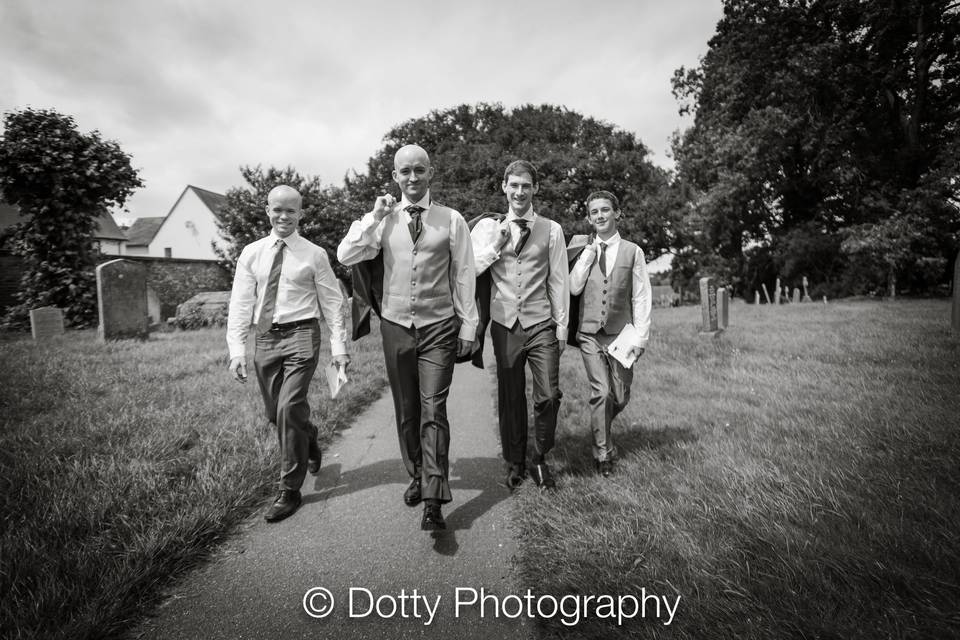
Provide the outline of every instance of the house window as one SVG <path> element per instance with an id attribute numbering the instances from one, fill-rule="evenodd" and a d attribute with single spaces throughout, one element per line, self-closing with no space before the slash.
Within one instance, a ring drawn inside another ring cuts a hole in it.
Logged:
<path id="1" fill-rule="evenodd" d="M 167 258 L 171 258 L 172 256 L 172 248 L 168 247 L 164 248 L 164 257 Z"/>

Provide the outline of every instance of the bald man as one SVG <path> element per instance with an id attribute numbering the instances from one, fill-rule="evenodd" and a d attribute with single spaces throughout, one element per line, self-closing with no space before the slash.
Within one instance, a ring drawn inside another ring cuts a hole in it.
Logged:
<path id="1" fill-rule="evenodd" d="M 450 431 L 446 405 L 456 357 L 470 355 L 479 319 L 475 303 L 475 276 L 470 233 L 461 213 L 432 201 L 429 186 L 435 171 L 424 148 L 410 144 L 396 151 L 392 176 L 402 193 L 399 203 L 389 193 L 377 197 L 373 209 L 353 224 L 337 250 L 338 261 L 348 266 L 383 255 L 383 298 L 380 302 L 381 326 L 385 363 L 393 396 L 402 459 L 411 480 L 403 496 L 408 507 L 425 502 L 421 528 L 428 531 L 446 528 L 440 506 L 451 501 L 448 458 Z"/>
<path id="2" fill-rule="evenodd" d="M 301 504 L 300 490 L 307 471 L 318 473 L 321 461 L 316 428 L 310 421 L 310 409 L 307 398 L 308 388 L 318 363 L 321 335 L 318 319 L 322 313 L 329 330 L 332 359 L 336 366 L 346 368 L 350 361 L 346 347 L 346 332 L 341 311 L 345 302 L 325 250 L 298 235 L 298 226 L 303 214 L 301 194 L 291 187 L 281 184 L 268 193 L 266 210 L 272 229 L 269 235 L 246 246 L 238 258 L 229 308 L 227 337 L 230 359 L 229 370 L 238 382 L 247 381 L 246 342 L 251 325 L 255 327 L 254 365 L 268 420 L 277 430 L 282 455 L 278 497 L 264 516 L 268 522 L 276 522 L 293 514 Z"/>

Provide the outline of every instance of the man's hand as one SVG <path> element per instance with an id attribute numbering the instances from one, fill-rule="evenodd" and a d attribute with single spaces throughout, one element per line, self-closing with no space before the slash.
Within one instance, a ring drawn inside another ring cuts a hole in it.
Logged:
<path id="1" fill-rule="evenodd" d="M 566 345 L 566 340 L 559 340 L 558 338 L 558 355 L 562 355 Z"/>
<path id="2" fill-rule="evenodd" d="M 592 263 L 596 256 L 598 243 L 592 241 L 592 243 L 585 245 L 582 252 L 582 258 L 587 261 Z"/>
<path id="3" fill-rule="evenodd" d="M 509 223 L 505 217 L 499 224 L 498 229 L 498 234 L 494 242 L 494 247 L 497 252 L 501 251 L 510 237 Z"/>
<path id="4" fill-rule="evenodd" d="M 396 201 L 394 197 L 389 194 L 385 194 L 376 198 L 373 213 L 375 220 L 379 222 L 388 215 L 393 212 Z"/>
<path id="5" fill-rule="evenodd" d="M 342 368 L 345 372 L 352 359 L 346 354 L 341 355 L 333 356 L 332 361 L 336 366 Z"/>
<path id="6" fill-rule="evenodd" d="M 469 356 L 472 352 L 474 341 L 470 341 L 462 339 L 458 339 L 458 343 L 457 358 L 461 358 Z"/>
<path id="7" fill-rule="evenodd" d="M 631 347 L 629 354 L 628 352 L 628 357 L 634 357 L 638 358 L 644 354 L 645 348 L 636 346 Z M 634 365 L 636 362 L 634 360 Z"/>
<path id="8" fill-rule="evenodd" d="M 231 373 L 236 380 L 241 383 L 245 383 L 247 380 L 247 374 L 245 361 L 245 357 L 235 357 L 230 360 L 228 368 Z"/>

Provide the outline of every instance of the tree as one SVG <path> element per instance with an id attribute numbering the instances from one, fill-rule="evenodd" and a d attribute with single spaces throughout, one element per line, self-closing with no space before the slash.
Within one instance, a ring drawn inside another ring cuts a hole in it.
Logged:
<path id="1" fill-rule="evenodd" d="M 539 171 L 540 189 L 535 206 L 537 211 L 559 222 L 568 234 L 587 232 L 584 200 L 592 190 L 605 189 L 617 194 L 625 214 L 620 227 L 625 236 L 637 240 L 651 260 L 670 250 L 677 230 L 675 226 L 684 204 L 672 188 L 669 174 L 650 163 L 646 147 L 631 133 L 559 106 L 529 104 L 509 111 L 499 104 L 460 105 L 401 123 L 386 133 L 382 148 L 368 160 L 367 174 L 346 176 L 345 187 L 354 210 L 367 211 L 378 194 L 396 191 L 391 175 L 394 153 L 403 145 L 415 142 L 426 149 L 437 172 L 430 190 L 439 201 L 460 211 L 468 219 L 485 211 L 504 211 L 506 204 L 500 188 L 504 168 L 514 159 L 533 160 Z"/>
<path id="2" fill-rule="evenodd" d="M 703 220 L 706 249 L 743 276 L 755 268 L 747 254 L 762 256 L 757 246 L 770 248 L 779 269 L 803 260 L 783 250 L 805 246 L 837 247 L 852 234 L 867 232 L 893 218 L 901 230 L 904 224 L 930 225 L 939 239 L 936 250 L 942 256 L 955 253 L 960 225 L 957 203 L 958 117 L 960 113 L 960 17 L 957 4 L 942 0 L 904 0 L 876 3 L 841 0 L 725 0 L 723 17 L 700 65 L 694 69 L 679 69 L 674 76 L 674 90 L 683 111 L 696 113 L 693 127 L 676 140 L 675 150 L 681 178 L 696 192 L 696 213 Z M 830 261 L 834 271 L 824 277 L 849 282 L 849 272 L 863 267 L 846 258 Z M 910 259 L 894 260 L 896 273 L 911 269 L 917 260 L 936 256 L 916 254 Z M 911 247 L 927 252 L 930 243 L 910 243 Z M 847 258 L 865 253 L 847 250 Z"/>
<path id="3" fill-rule="evenodd" d="M 28 109 L 5 113 L 3 138 L 0 142 L 0 191 L 5 200 L 19 208 L 23 221 L 16 226 L 9 243 L 13 251 L 23 258 L 25 270 L 18 296 L 19 304 L 8 310 L 7 326 L 24 326 L 30 308 L 49 305 L 62 308 L 68 324 L 81 327 L 95 323 L 97 317 L 95 267 L 100 254 L 93 241 L 96 218 L 111 206 L 122 207 L 126 200 L 142 183 L 130 160 L 116 142 L 103 140 L 97 130 L 86 134 L 79 132 L 73 118 L 53 111 Z"/>
<path id="4" fill-rule="evenodd" d="M 266 210 L 267 195 L 277 185 L 288 185 L 298 190 L 303 198 L 303 217 L 301 221 L 299 231 L 302 236 L 326 250 L 337 275 L 345 279 L 348 271 L 335 260 L 337 246 L 349 227 L 350 222 L 360 212 L 349 204 L 342 189 L 331 186 L 323 187 L 318 176 L 302 176 L 291 166 L 281 170 L 270 166 L 265 172 L 259 165 L 253 167 L 246 166 L 239 168 L 247 186 L 230 188 L 226 194 L 226 203 L 221 211 L 217 221 L 221 236 L 229 243 L 225 252 L 215 245 L 215 249 L 232 272 L 243 246 L 270 234 L 270 225 Z"/>

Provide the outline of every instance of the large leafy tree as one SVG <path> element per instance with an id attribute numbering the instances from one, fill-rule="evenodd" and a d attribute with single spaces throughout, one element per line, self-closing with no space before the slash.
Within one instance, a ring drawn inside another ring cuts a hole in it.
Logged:
<path id="1" fill-rule="evenodd" d="M 960 113 L 960 20 L 957 3 L 943 0 L 900 0 L 889 2 L 834 0 L 725 0 L 723 17 L 699 67 L 676 71 L 673 88 L 683 111 L 695 112 L 695 125 L 677 140 L 675 151 L 682 178 L 696 194 L 694 213 L 702 225 L 702 250 L 725 263 L 744 289 L 753 289 L 751 255 L 772 259 L 774 270 L 789 278 L 830 266 L 824 280 L 858 285 L 848 277 L 857 270 L 861 279 L 897 282 L 897 276 L 924 266 L 924 272 L 945 277 L 946 257 L 955 250 L 960 221 L 957 206 L 958 117 Z M 911 230 L 909 243 L 897 238 L 907 225 Z M 841 258 L 824 263 L 822 255 L 831 251 Z M 862 269 L 869 254 L 876 269 Z M 815 249 L 806 257 L 795 252 L 803 247 Z M 933 230 L 920 241 L 913 232 Z"/>
<path id="2" fill-rule="evenodd" d="M 556 105 L 527 105 L 509 110 L 498 104 L 479 103 L 435 111 L 393 127 L 384 137 L 383 146 L 368 161 L 367 174 L 348 176 L 345 184 L 353 210 L 369 210 L 376 196 L 385 192 L 398 193 L 391 177 L 394 153 L 405 144 L 415 143 L 427 149 L 437 173 L 430 188 L 437 200 L 460 211 L 468 218 L 486 211 L 505 211 L 506 204 L 500 188 L 504 168 L 514 159 L 528 159 L 537 166 L 541 184 L 535 203 L 536 210 L 560 223 L 568 235 L 586 231 L 584 201 L 591 190 L 606 189 L 618 195 L 625 214 L 620 227 L 625 236 L 639 242 L 651 260 L 675 246 L 676 224 L 684 205 L 682 195 L 672 188 L 669 174 L 649 162 L 647 149 L 632 133 Z"/>
<path id="3" fill-rule="evenodd" d="M 25 269 L 19 292 L 19 304 L 8 310 L 6 322 L 13 326 L 24 326 L 30 308 L 50 305 L 62 308 L 67 322 L 74 326 L 87 326 L 97 321 L 95 267 L 100 256 L 93 240 L 96 218 L 111 206 L 121 206 L 142 183 L 127 154 L 113 141 L 103 140 L 99 132 L 81 133 L 72 117 L 54 111 L 28 109 L 5 113 L 3 137 L 0 141 L 0 191 L 7 202 L 18 207 L 23 218 L 7 241 L 12 250 L 23 258 Z"/>
<path id="4" fill-rule="evenodd" d="M 247 186 L 230 188 L 226 194 L 226 203 L 220 213 L 217 222 L 221 235 L 229 243 L 226 251 L 214 247 L 229 268 L 233 270 L 242 247 L 270 233 L 270 224 L 266 211 L 267 195 L 277 185 L 288 185 L 298 190 L 303 198 L 303 217 L 301 221 L 299 231 L 302 236 L 325 249 L 338 275 L 345 278 L 346 272 L 335 260 L 336 248 L 357 212 L 345 198 L 342 189 L 330 186 L 323 186 L 317 176 L 302 176 L 292 167 L 281 169 L 270 167 L 265 170 L 259 165 L 241 167 L 240 172 Z"/>

